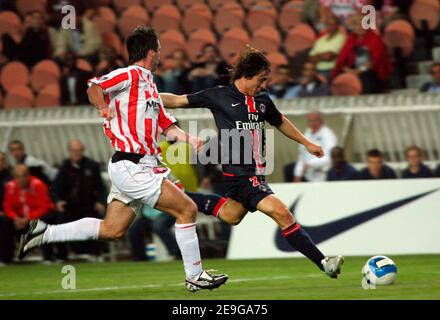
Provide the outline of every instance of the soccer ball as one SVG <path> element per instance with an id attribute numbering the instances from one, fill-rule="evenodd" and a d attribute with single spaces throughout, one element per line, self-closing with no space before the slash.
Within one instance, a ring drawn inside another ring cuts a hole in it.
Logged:
<path id="1" fill-rule="evenodd" d="M 393 260 L 385 256 L 378 255 L 371 258 L 367 261 L 362 269 L 362 273 L 366 282 L 371 285 L 389 285 L 394 283 L 396 279 L 397 275 L 397 267 Z"/>

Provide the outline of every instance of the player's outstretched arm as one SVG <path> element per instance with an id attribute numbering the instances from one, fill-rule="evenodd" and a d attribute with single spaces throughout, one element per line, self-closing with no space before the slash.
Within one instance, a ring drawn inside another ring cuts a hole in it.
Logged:
<path id="1" fill-rule="evenodd" d="M 276 127 L 279 131 L 289 138 L 305 146 L 308 152 L 320 158 L 324 156 L 323 150 L 320 146 L 313 143 L 304 136 L 290 120 L 283 116 L 283 121 L 280 126 Z"/>
<path id="2" fill-rule="evenodd" d="M 87 93 L 90 103 L 96 107 L 101 113 L 102 116 L 108 118 L 106 119 L 111 119 L 113 115 L 108 107 L 108 105 L 104 99 L 103 89 L 98 85 L 94 84 L 90 84 L 92 85 L 87 89 Z"/>
<path id="3" fill-rule="evenodd" d="M 169 93 L 160 93 L 160 96 L 166 108 L 172 108 L 170 109 L 177 108 L 181 108 L 189 106 L 189 102 L 186 95 L 176 95 Z"/>
<path id="4" fill-rule="evenodd" d="M 177 126 L 178 125 L 173 124 L 164 131 L 162 133 L 167 139 L 172 141 L 179 142 L 177 141 L 189 143 L 191 145 L 192 145 L 196 152 L 199 152 L 203 145 L 203 141 L 198 137 L 192 136 L 187 133 Z"/>

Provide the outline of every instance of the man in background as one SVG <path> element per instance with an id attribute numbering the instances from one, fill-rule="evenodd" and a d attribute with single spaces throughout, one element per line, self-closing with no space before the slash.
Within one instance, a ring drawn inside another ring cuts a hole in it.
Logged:
<path id="1" fill-rule="evenodd" d="M 71 140 L 68 145 L 68 151 L 69 157 L 64 160 L 54 181 L 52 188 L 53 196 L 56 202 L 57 210 L 63 214 L 63 223 L 69 222 L 88 217 L 96 218 L 100 218 L 104 215 L 107 192 L 103 181 L 98 163 L 84 155 L 85 147 L 80 140 Z M 86 242 L 71 243 L 70 245 L 75 253 L 92 255 L 91 260 L 97 260 L 101 253 L 102 246 L 100 242 L 94 241 L 88 241 Z"/>
<path id="2" fill-rule="evenodd" d="M 31 175 L 37 177 L 48 185 L 50 185 L 54 178 L 56 174 L 56 170 L 48 164 L 43 160 L 39 159 L 27 154 L 23 142 L 18 140 L 14 140 L 9 143 L 9 150 L 12 157 L 15 162 L 15 165 L 20 164 L 26 165 L 30 171 Z"/>
<path id="3" fill-rule="evenodd" d="M 305 147 L 301 145 L 299 147 L 299 154 L 297 162 L 294 169 L 294 182 L 308 181 L 313 182 L 320 181 L 324 181 L 326 177 L 325 171 L 330 164 L 330 150 L 337 144 L 337 140 L 336 136 L 332 130 L 324 124 L 323 118 L 319 112 L 312 112 L 307 115 L 307 125 L 308 127 L 304 134 L 305 137 L 314 143 L 320 145 L 324 152 L 324 157 L 318 158 L 308 153 Z"/>
<path id="4" fill-rule="evenodd" d="M 14 237 L 23 233 L 27 230 L 30 220 L 41 219 L 46 221 L 54 219 L 54 205 L 50 197 L 48 186 L 40 179 L 31 175 L 30 169 L 26 165 L 18 164 L 13 171 L 14 179 L 8 182 L 4 187 L 3 208 L 5 214 L 9 220 L 9 229 L 6 230 L 6 237 L 7 248 L 5 248 L 8 257 L 12 257 L 13 249 Z M 44 261 L 50 263 L 52 260 L 52 245 L 42 246 Z"/>
<path id="5" fill-rule="evenodd" d="M 364 180 L 381 179 L 395 179 L 396 175 L 393 169 L 388 166 L 384 164 L 384 159 L 382 153 L 377 149 L 373 149 L 367 152 L 367 167 L 363 169 L 360 173 L 360 179 Z"/>
<path id="6" fill-rule="evenodd" d="M 440 62 L 435 62 L 431 67 L 431 73 L 433 80 L 432 82 L 425 83 L 420 90 L 421 92 L 436 93 L 440 93 Z"/>
<path id="7" fill-rule="evenodd" d="M 337 181 L 350 180 L 354 180 L 358 179 L 358 173 L 356 169 L 350 164 L 346 161 L 345 156 L 344 149 L 339 146 L 335 146 L 331 151 L 331 155 L 332 167 L 328 170 L 327 175 L 327 181 Z"/>
<path id="8" fill-rule="evenodd" d="M 406 156 L 408 164 L 408 167 L 402 171 L 402 178 L 406 179 L 411 178 L 430 178 L 434 176 L 431 171 L 423 162 L 423 150 L 419 147 L 414 145 L 407 148 L 406 152 Z"/>
<path id="9" fill-rule="evenodd" d="M 271 99 L 290 99 L 297 98 L 300 87 L 297 83 L 295 83 L 290 75 L 290 69 L 289 65 L 280 65 L 276 67 L 274 78 L 273 81 L 268 88 L 269 96 L 270 94 Z"/>

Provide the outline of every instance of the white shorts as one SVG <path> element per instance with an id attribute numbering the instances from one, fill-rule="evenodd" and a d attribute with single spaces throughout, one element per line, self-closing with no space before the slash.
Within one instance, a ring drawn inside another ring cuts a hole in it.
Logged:
<path id="1" fill-rule="evenodd" d="M 112 164 L 111 159 L 108 166 L 108 171 L 112 184 L 110 193 L 106 202 L 110 203 L 114 200 L 118 200 L 126 204 L 130 204 L 131 207 L 136 214 L 140 214 L 142 209 L 142 205 L 146 204 L 153 208 L 155 207 L 161 193 L 161 187 L 163 179 L 169 174 L 170 169 L 163 167 L 155 167 L 150 163 L 146 164 L 141 162 L 137 164 L 127 160 L 122 160 Z"/>

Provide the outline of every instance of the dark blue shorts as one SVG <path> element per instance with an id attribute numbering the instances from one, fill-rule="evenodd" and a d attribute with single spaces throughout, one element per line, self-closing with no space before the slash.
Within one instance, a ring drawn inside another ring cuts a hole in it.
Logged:
<path id="1" fill-rule="evenodd" d="M 273 192 L 268 185 L 265 180 L 265 176 L 223 176 L 224 187 L 226 191 L 224 195 L 225 197 L 229 197 L 243 204 L 245 208 L 252 212 L 256 211 L 258 203 L 263 199 L 273 193 Z"/>

